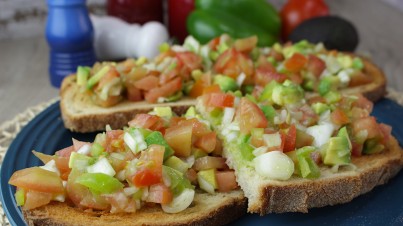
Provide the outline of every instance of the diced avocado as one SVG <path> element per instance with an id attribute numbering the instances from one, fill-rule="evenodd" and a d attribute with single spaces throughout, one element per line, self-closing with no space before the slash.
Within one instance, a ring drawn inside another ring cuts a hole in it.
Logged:
<path id="1" fill-rule="evenodd" d="M 174 195 L 178 195 L 179 194 L 186 188 L 194 189 L 193 188 L 193 187 L 188 179 L 185 177 L 183 173 L 175 169 L 168 166 L 163 165 L 162 167 L 163 175 L 168 176 L 170 179 L 171 184 L 170 185 L 170 189 L 173 191 Z"/>
<path id="2" fill-rule="evenodd" d="M 234 91 L 238 89 L 238 86 L 236 82 L 233 78 L 227 76 L 221 75 L 216 75 L 215 77 L 214 75 L 213 83 L 219 85 L 221 90 L 225 92 L 232 91 Z"/>
<path id="3" fill-rule="evenodd" d="M 189 107 L 185 114 L 185 117 L 195 117 L 196 115 L 197 114 L 194 106 L 190 106 L 192 107 Z"/>
<path id="4" fill-rule="evenodd" d="M 105 76 L 110 69 L 110 66 L 107 65 L 102 68 L 94 75 L 90 78 L 89 79 L 87 83 L 87 89 L 90 89 L 101 80 L 103 76 Z"/>
<path id="5" fill-rule="evenodd" d="M 273 80 L 265 86 L 259 98 L 259 101 L 271 101 L 272 99 L 272 94 L 275 87 L 280 86 L 282 85 L 278 83 L 274 80 Z"/>
<path id="6" fill-rule="evenodd" d="M 160 53 L 167 52 L 170 48 L 170 46 L 167 42 L 163 42 L 163 43 L 159 45 L 159 51 Z"/>
<path id="7" fill-rule="evenodd" d="M 170 156 L 169 159 L 168 157 L 164 163 L 164 165 L 165 165 L 181 172 L 182 173 L 187 173 L 185 172 L 189 169 L 189 165 L 185 162 L 179 158 L 175 156 Z"/>
<path id="8" fill-rule="evenodd" d="M 327 92 L 324 96 L 324 99 L 325 97 L 327 103 L 330 104 L 336 103 L 340 101 L 342 97 L 340 93 L 336 91 L 331 91 Z"/>
<path id="9" fill-rule="evenodd" d="M 164 158 L 165 161 L 166 159 L 174 154 L 174 151 L 168 144 L 161 133 L 162 132 L 156 131 L 154 131 L 149 134 L 149 135 L 145 137 L 145 141 L 148 147 L 149 146 L 152 144 L 157 144 L 165 147 Z"/>
<path id="10" fill-rule="evenodd" d="M 238 139 L 238 144 L 245 143 L 249 143 L 249 141 L 251 137 L 251 135 L 249 134 L 242 134 Z"/>
<path id="11" fill-rule="evenodd" d="M 15 199 L 16 199 L 17 206 L 23 206 L 25 203 L 25 193 L 24 189 L 20 188 L 16 191 L 15 195 Z"/>
<path id="12" fill-rule="evenodd" d="M 297 175 L 301 175 L 300 169 L 297 156 L 297 150 L 292 150 L 294 151 L 290 151 L 285 153 L 294 163 L 294 174 Z"/>
<path id="13" fill-rule="evenodd" d="M 157 116 L 161 117 L 165 117 L 170 118 L 172 117 L 172 111 L 171 107 L 167 106 L 168 107 L 156 107 L 154 108 L 154 112 L 155 112 Z"/>
<path id="14" fill-rule="evenodd" d="M 201 70 L 197 69 L 195 71 L 194 69 L 191 73 L 192 78 L 196 81 L 197 80 L 201 79 L 201 78 L 203 74 L 203 72 Z"/>
<path id="15" fill-rule="evenodd" d="M 215 169 L 210 169 L 208 170 L 202 170 L 197 173 L 197 178 L 200 188 L 204 190 L 209 193 L 213 194 L 215 189 L 217 189 L 217 183 L 215 173 Z"/>
<path id="16" fill-rule="evenodd" d="M 363 153 L 366 154 L 372 154 L 379 153 L 383 151 L 385 147 L 383 144 L 381 144 L 377 138 L 373 138 L 365 141 L 363 149 Z"/>
<path id="17" fill-rule="evenodd" d="M 217 52 L 219 51 L 210 51 L 209 54 L 209 58 L 214 61 L 218 59 L 217 58 L 221 55 Z"/>
<path id="18" fill-rule="evenodd" d="M 300 86 L 294 84 L 290 84 L 288 85 L 284 85 L 276 86 L 273 90 L 272 94 L 272 98 L 273 102 L 279 105 L 283 106 L 288 104 L 292 104 L 300 102 L 304 97 L 304 92 Z"/>
<path id="19" fill-rule="evenodd" d="M 357 70 L 361 70 L 365 67 L 364 66 L 363 62 L 360 58 L 356 57 L 354 59 L 353 58 L 352 67 Z"/>
<path id="20" fill-rule="evenodd" d="M 254 149 L 250 144 L 246 143 L 240 143 L 239 145 L 238 143 L 239 150 L 243 159 L 247 161 L 251 161 L 253 160 L 255 156 L 253 154 Z"/>
<path id="21" fill-rule="evenodd" d="M 221 54 L 227 50 L 228 48 L 229 50 L 229 45 L 225 42 L 223 42 L 219 44 L 217 48 L 219 54 Z"/>
<path id="22" fill-rule="evenodd" d="M 305 53 L 307 49 L 309 49 L 311 46 L 308 41 L 304 40 L 302 40 L 298 42 L 291 46 L 287 46 L 283 48 L 283 51 L 282 51 L 285 57 L 286 58 L 290 58 L 293 54 L 298 52 L 299 53 Z"/>
<path id="23" fill-rule="evenodd" d="M 179 100 L 181 97 L 182 99 L 183 94 L 182 91 L 178 91 L 180 92 L 177 92 L 174 94 L 166 98 L 166 101 L 169 102 L 173 102 Z"/>
<path id="24" fill-rule="evenodd" d="M 136 128 L 136 130 L 137 130 L 142 134 L 144 138 L 146 137 L 153 132 L 154 131 L 152 131 L 148 129 L 140 128 Z"/>
<path id="25" fill-rule="evenodd" d="M 195 158 L 196 159 L 207 156 L 208 154 L 204 151 L 203 150 L 198 148 L 195 148 L 191 151 L 193 151 L 193 155 Z"/>
<path id="26" fill-rule="evenodd" d="M 319 83 L 318 90 L 319 94 L 323 96 L 324 95 L 330 91 L 333 90 L 337 90 L 337 88 L 339 85 L 340 81 L 339 77 L 335 76 L 327 76 L 322 79 L 321 79 Z"/>
<path id="27" fill-rule="evenodd" d="M 314 141 L 314 137 L 307 133 L 301 130 L 297 129 L 296 136 L 296 148 L 301 148 L 303 147 L 312 145 L 313 141 Z"/>
<path id="28" fill-rule="evenodd" d="M 250 94 L 246 94 L 245 96 L 246 98 L 254 103 L 258 103 L 257 102 L 256 98 L 252 95 Z"/>
<path id="29" fill-rule="evenodd" d="M 314 90 L 315 81 L 311 79 L 307 79 L 303 82 L 302 86 L 305 90 L 312 91 Z"/>
<path id="30" fill-rule="evenodd" d="M 236 90 L 232 92 L 231 91 L 227 93 L 233 94 L 235 97 L 239 97 L 239 98 L 243 97 L 243 95 L 241 91 L 240 90 Z"/>
<path id="31" fill-rule="evenodd" d="M 346 127 L 342 127 L 339 131 L 336 137 L 332 137 L 324 147 L 321 152 L 324 164 L 329 165 L 341 165 L 350 163 L 351 159 L 351 151 L 352 147 L 347 131 Z"/>
<path id="32" fill-rule="evenodd" d="M 253 91 L 255 87 L 254 85 L 244 85 L 243 88 L 244 93 L 247 94 L 251 94 Z"/>
<path id="33" fill-rule="evenodd" d="M 351 56 L 347 55 L 339 55 L 337 58 L 337 59 L 339 63 L 342 67 L 342 68 L 346 69 L 347 68 L 351 68 L 353 64 L 353 61 Z"/>
<path id="34" fill-rule="evenodd" d="M 310 146 L 306 146 L 297 150 L 296 152 L 298 163 L 299 170 L 302 177 L 305 178 L 318 178 L 320 175 L 320 170 L 318 166 L 313 160 L 310 156 L 311 153 L 315 151 L 315 147 Z"/>
<path id="35" fill-rule="evenodd" d="M 219 108 L 214 108 L 209 114 L 211 118 L 212 123 L 213 125 L 217 125 L 221 124 L 221 122 L 223 115 L 223 110 Z"/>
<path id="36" fill-rule="evenodd" d="M 137 62 L 135 62 L 137 66 L 140 66 L 146 63 L 147 63 L 148 59 L 145 57 L 140 57 L 135 61 Z"/>
<path id="37" fill-rule="evenodd" d="M 273 106 L 269 105 L 264 105 L 260 107 L 264 114 L 266 118 L 270 123 L 271 124 L 275 123 L 274 122 L 274 119 L 276 115 L 276 111 Z"/>
<path id="38" fill-rule="evenodd" d="M 271 56 L 267 58 L 267 61 L 271 63 L 275 68 L 278 64 L 274 57 L 272 56 Z"/>
<path id="39" fill-rule="evenodd" d="M 312 106 L 313 109 L 316 114 L 320 115 L 324 112 L 330 109 L 330 107 L 326 104 L 319 102 L 315 103 Z"/>
<path id="40" fill-rule="evenodd" d="M 95 161 L 95 159 L 90 157 L 86 155 L 75 152 L 72 152 L 70 156 L 69 163 L 69 168 L 73 168 L 77 169 L 81 171 L 85 170 L 87 166 L 92 165 Z"/>
<path id="41" fill-rule="evenodd" d="M 90 74 L 91 68 L 86 66 L 78 66 L 77 71 L 77 83 L 79 86 L 83 86 L 86 85 L 88 78 Z"/>

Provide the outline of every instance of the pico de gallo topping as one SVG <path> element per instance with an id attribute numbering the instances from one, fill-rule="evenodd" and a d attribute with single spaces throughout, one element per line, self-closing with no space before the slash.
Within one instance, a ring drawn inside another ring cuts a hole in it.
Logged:
<path id="1" fill-rule="evenodd" d="M 100 210 L 115 213 L 125 212 L 130 213 L 136 212 L 144 206 L 155 205 L 160 205 L 163 211 L 169 213 L 177 213 L 189 207 L 193 201 L 196 187 L 212 194 L 216 192 L 228 192 L 238 188 L 234 172 L 230 170 L 221 154 L 222 148 L 220 141 L 211 129 L 209 124 L 199 118 L 194 109 L 190 108 L 184 116 L 176 116 L 169 107 L 156 108 L 148 114 L 139 114 L 130 122 L 128 127 L 120 130 L 110 130 L 97 134 L 93 142 L 86 142 L 73 139 L 73 145 L 58 151 L 53 155 L 48 155 L 34 151 L 33 152 L 45 165 L 18 170 L 11 176 L 9 183 L 17 187 L 15 197 L 17 205 L 26 210 L 33 209 L 47 204 L 53 201 L 73 203 L 76 207 L 86 210 Z"/>
<path id="2" fill-rule="evenodd" d="M 391 132 L 391 127 L 382 123 L 377 123 L 376 119 L 370 115 L 374 104 L 360 94 L 352 95 L 345 95 L 335 91 L 329 91 L 322 95 L 306 95 L 302 87 L 286 79 L 283 83 L 272 81 L 265 86 L 261 92 L 255 92 L 249 95 L 242 96 L 235 92 L 229 92 L 225 93 L 219 90 L 213 93 L 207 93 L 199 98 L 198 107 L 213 125 L 224 145 L 240 166 L 253 168 L 259 174 L 270 179 L 287 180 L 293 176 L 305 178 L 318 178 L 322 174 L 320 169 L 327 168 L 332 172 L 337 172 L 340 167 L 347 170 L 354 169 L 354 159 L 360 156 L 380 153 L 388 149 Z"/>
<path id="3" fill-rule="evenodd" d="M 97 105 L 105 107 L 113 106 L 124 100 L 135 101 L 145 100 L 150 103 L 177 101 L 184 96 L 195 97 L 202 95 L 205 88 L 217 84 L 222 91 L 239 91 L 245 94 L 261 91 L 268 82 L 275 81 L 282 84 L 286 79 L 300 85 L 305 91 L 314 91 L 323 94 L 329 91 L 371 83 L 372 78 L 365 73 L 365 65 L 361 58 L 332 50 L 326 50 L 322 44 L 315 45 L 303 40 L 294 44 L 288 43 L 281 45 L 277 43 L 270 47 L 257 47 L 257 36 L 234 40 L 227 35 L 221 35 L 203 46 L 191 36 L 187 37 L 183 46 L 163 44 L 160 48 L 160 54 L 152 60 L 142 57 L 135 59 L 128 59 L 122 62 L 98 62 L 92 67 L 78 67 L 77 72 L 77 82 L 84 94 L 89 95 Z"/>

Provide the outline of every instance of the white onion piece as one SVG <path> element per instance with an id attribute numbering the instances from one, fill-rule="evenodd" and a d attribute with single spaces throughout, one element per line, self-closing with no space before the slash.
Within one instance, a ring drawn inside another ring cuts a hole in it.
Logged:
<path id="1" fill-rule="evenodd" d="M 109 162 L 106 158 L 100 158 L 96 163 L 92 165 L 87 167 L 87 172 L 90 173 L 102 173 L 106 174 L 110 176 L 114 176 L 116 173 L 115 171 Z"/>
<path id="2" fill-rule="evenodd" d="M 182 211 L 189 207 L 190 205 L 193 201 L 195 193 L 195 191 L 191 189 L 184 189 L 182 193 L 175 197 L 174 198 L 171 203 L 167 204 L 162 204 L 161 206 L 164 212 L 169 213 L 177 213 Z"/>
<path id="3" fill-rule="evenodd" d="M 89 144 L 84 144 L 78 151 L 77 149 L 77 153 L 83 154 L 84 155 L 88 155 L 90 153 L 91 147 Z"/>
<path id="4" fill-rule="evenodd" d="M 261 175 L 270 179 L 281 180 L 288 180 L 292 175 L 294 171 L 294 163 L 287 155 L 280 151 L 273 151 L 261 155 L 256 157 L 253 161 L 257 173 Z"/>

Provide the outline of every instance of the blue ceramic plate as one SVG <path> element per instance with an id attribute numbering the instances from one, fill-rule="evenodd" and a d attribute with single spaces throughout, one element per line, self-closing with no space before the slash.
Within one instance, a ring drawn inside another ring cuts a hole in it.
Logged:
<path id="1" fill-rule="evenodd" d="M 272 214 L 263 217 L 247 214 L 231 225 L 342 225 L 403 225 L 403 194 L 402 190 L 403 186 L 403 173 L 400 173 L 385 185 L 379 186 L 372 191 L 355 199 L 351 203 L 321 208 L 313 209 L 307 214 L 298 213 Z M 40 165 L 40 162 L 30 151 L 35 150 L 48 154 L 52 154 L 56 151 L 72 144 L 71 138 L 87 141 L 91 141 L 95 138 L 95 133 L 89 133 L 85 134 L 73 133 L 65 129 L 60 114 L 59 103 L 55 103 L 37 116 L 20 132 L 9 148 L 3 162 L 1 169 L 1 200 L 6 214 L 9 220 L 12 225 L 24 225 L 23 215 L 15 203 L 14 198 L 15 189 L 7 183 L 13 172 L 17 170 L 33 166 Z M 393 126 L 393 134 L 403 145 L 403 107 L 388 99 L 383 99 L 375 105 L 373 114 L 377 117 L 379 121 L 386 123 Z"/>

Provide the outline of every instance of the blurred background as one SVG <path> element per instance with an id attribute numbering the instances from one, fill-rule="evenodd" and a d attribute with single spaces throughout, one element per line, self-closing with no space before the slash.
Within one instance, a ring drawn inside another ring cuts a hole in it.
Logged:
<path id="1" fill-rule="evenodd" d="M 28 107 L 49 100 L 58 96 L 58 89 L 50 85 L 48 72 L 49 62 L 49 48 L 45 36 L 45 30 L 48 12 L 46 0 L 0 0 L 0 113 L 0 122 L 10 119 Z M 403 37 L 403 0 L 325 0 L 329 8 L 330 14 L 340 16 L 351 22 L 357 30 L 359 35 L 359 43 L 356 49 L 357 53 L 371 58 L 384 72 L 389 80 L 388 86 L 399 91 L 403 91 L 403 47 L 402 43 Z M 87 7 L 90 14 L 100 16 L 107 15 L 107 0 L 87 0 Z M 162 21 L 168 27 L 168 1 L 180 1 L 178 0 L 164 0 L 162 8 L 164 13 Z M 268 0 L 279 12 L 287 0 Z"/>

